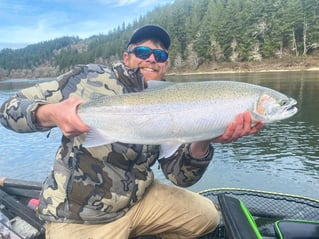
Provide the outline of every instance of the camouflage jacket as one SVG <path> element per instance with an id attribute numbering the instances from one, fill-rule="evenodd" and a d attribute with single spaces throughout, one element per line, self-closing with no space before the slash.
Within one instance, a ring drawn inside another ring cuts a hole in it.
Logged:
<path id="1" fill-rule="evenodd" d="M 56 159 L 52 170 L 44 183 L 40 198 L 39 213 L 41 218 L 50 221 L 94 224 L 112 221 L 122 216 L 133 205 L 140 200 L 151 185 L 154 177 L 151 167 L 158 160 L 159 146 L 155 145 L 137 145 L 118 143 L 92 148 L 86 148 L 82 147 L 83 135 L 70 139 L 62 137 L 61 144 L 56 154 Z M 122 94 L 144 90 L 144 79 L 137 69 L 128 69 L 121 63 L 116 63 L 110 69 L 100 65 L 92 64 L 79 66 L 70 72 L 65 74 L 53 81 L 45 82 L 29 88 L 22 90 L 3 104 L 0 113 L 0 120 L 3 126 L 17 132 L 24 132 L 45 131 L 50 129 L 38 127 L 35 120 L 35 111 L 39 105 L 58 102 L 72 96 L 77 96 L 87 100 L 97 94 L 108 95 Z M 211 147 L 207 156 L 201 159 L 192 158 L 189 152 L 189 145 L 183 145 L 169 158 L 160 159 L 160 165 L 165 176 L 175 184 L 184 187 L 190 186 L 199 180 L 206 169 L 213 155 L 213 148 Z"/>

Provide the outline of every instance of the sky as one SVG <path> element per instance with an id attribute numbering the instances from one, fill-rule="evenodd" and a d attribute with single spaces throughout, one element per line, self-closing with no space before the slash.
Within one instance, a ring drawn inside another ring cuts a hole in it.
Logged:
<path id="1" fill-rule="evenodd" d="M 127 25 L 158 6 L 173 2 L 173 0 L 0 0 L 0 49 L 7 48 L 15 49 L 22 48 L 28 45 L 65 36 L 77 36 L 82 39 L 99 34 L 105 34 L 124 23 Z"/>

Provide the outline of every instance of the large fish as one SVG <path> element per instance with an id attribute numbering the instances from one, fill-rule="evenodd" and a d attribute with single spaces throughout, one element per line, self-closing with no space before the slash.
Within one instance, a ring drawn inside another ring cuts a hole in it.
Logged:
<path id="1" fill-rule="evenodd" d="M 121 95 L 99 97 L 80 106 L 78 112 L 80 117 L 90 128 L 84 143 L 84 147 L 91 147 L 118 142 L 137 144 L 147 144 L 160 145 L 160 158 L 171 156 L 181 144 L 210 139 L 221 135 L 238 114 L 247 111 L 251 113 L 254 122 L 261 121 L 268 123 L 289 118 L 297 112 L 296 101 L 277 91 L 264 87 L 252 84 L 229 81 L 213 81 L 177 83 L 158 81 L 149 81 L 147 89 L 141 92 Z"/>

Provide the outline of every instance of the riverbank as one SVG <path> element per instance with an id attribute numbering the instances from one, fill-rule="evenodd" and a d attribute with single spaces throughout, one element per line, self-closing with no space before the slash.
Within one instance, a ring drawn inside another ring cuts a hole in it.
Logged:
<path id="1" fill-rule="evenodd" d="M 319 56 L 295 57 L 290 56 L 283 59 L 265 59 L 261 61 L 241 62 L 221 62 L 223 63 L 214 62 L 203 64 L 195 70 L 190 67 L 171 67 L 168 72 L 168 75 L 187 75 L 210 74 L 233 73 L 259 72 L 294 71 L 319 71 Z M 28 79 L 49 78 L 53 78 L 63 74 L 53 67 L 44 66 L 40 67 L 33 69 L 22 69 L 12 70 L 9 75 L 4 73 L 0 71 L 0 80 L 13 79 Z"/>
<path id="2" fill-rule="evenodd" d="M 296 71 L 319 71 L 319 57 L 311 57 L 290 57 L 283 59 L 266 59 L 262 61 L 258 62 L 232 62 L 218 63 L 204 64 L 195 70 L 190 70 L 189 68 L 181 69 L 172 69 L 169 71 L 169 75 L 185 75 L 208 74 L 233 73 L 259 72 L 273 72 Z"/>

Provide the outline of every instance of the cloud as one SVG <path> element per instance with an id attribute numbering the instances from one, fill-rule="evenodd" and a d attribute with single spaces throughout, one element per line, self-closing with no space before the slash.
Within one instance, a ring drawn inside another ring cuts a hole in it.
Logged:
<path id="1" fill-rule="evenodd" d="M 101 3 L 101 4 L 114 6 L 118 7 L 125 6 L 133 4 L 137 2 L 142 2 L 138 0 L 97 0 L 97 2 Z"/>
<path id="2" fill-rule="evenodd" d="M 94 0 L 92 1 L 86 0 L 0 0 L 0 48 L 25 45 L 53 39 L 64 36 L 77 36 L 81 38 L 86 38 L 98 34 L 106 34 L 111 30 L 119 26 L 124 22 L 127 24 L 132 22 L 150 10 L 157 6 L 172 2 L 172 0 L 164 0 L 160 1 L 154 0 Z"/>
<path id="3" fill-rule="evenodd" d="M 156 6 L 161 5 L 172 2 L 172 0 L 160 0 L 162 1 L 154 0 L 98 0 L 96 1 L 102 4 L 117 7 L 129 6 L 135 4 L 136 4 L 137 7 L 141 8 L 149 6 Z"/>

